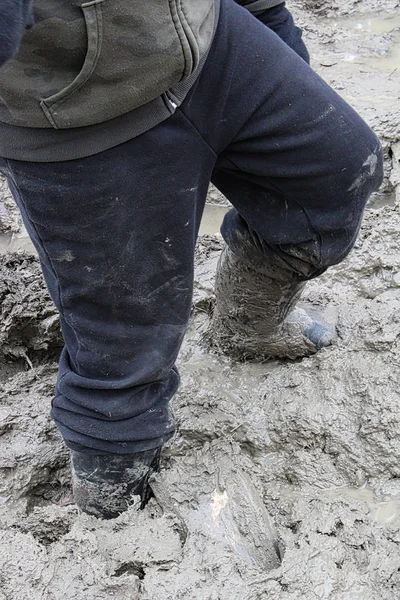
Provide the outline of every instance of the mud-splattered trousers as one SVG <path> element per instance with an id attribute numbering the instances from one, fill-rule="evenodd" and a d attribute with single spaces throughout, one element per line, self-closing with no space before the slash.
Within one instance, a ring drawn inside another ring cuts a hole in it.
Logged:
<path id="1" fill-rule="evenodd" d="M 168 406 L 180 379 L 174 365 L 187 327 L 191 305 L 195 242 L 210 180 L 227 196 L 235 208 L 226 216 L 222 229 L 226 242 L 239 254 L 243 238 L 251 239 L 261 259 L 272 252 L 308 280 L 345 257 L 354 244 L 368 196 L 381 185 L 382 159 L 379 141 L 363 120 L 280 39 L 245 10 L 228 0 L 223 2 L 220 24 L 206 66 L 181 108 L 161 124 L 129 142 L 85 159 L 47 164 L 1 160 L 1 170 L 6 173 L 28 229 L 38 251 L 49 290 L 60 311 L 65 344 L 61 359 L 56 393 L 51 413 L 69 447 L 97 452 L 130 453 L 159 446 L 171 436 L 174 427 Z"/>

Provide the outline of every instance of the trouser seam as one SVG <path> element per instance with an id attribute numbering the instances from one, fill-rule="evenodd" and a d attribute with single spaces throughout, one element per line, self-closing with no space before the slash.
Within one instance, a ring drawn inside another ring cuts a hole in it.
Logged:
<path id="1" fill-rule="evenodd" d="M 193 128 L 206 144 L 208 148 L 212 151 L 212 152 L 217 158 L 220 154 L 215 150 L 197 127 L 189 118 L 186 114 L 181 108 L 178 108 L 179 111 L 185 119 L 190 125 Z"/>

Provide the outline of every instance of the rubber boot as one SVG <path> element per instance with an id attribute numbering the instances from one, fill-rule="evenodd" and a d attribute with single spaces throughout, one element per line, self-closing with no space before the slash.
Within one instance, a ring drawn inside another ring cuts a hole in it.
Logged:
<path id="1" fill-rule="evenodd" d="M 210 326 L 206 335 L 207 341 L 213 348 L 238 360 L 266 360 L 272 358 L 284 358 L 295 359 L 313 354 L 320 348 L 330 345 L 334 337 L 334 332 L 324 325 L 315 321 L 303 310 L 294 308 L 305 285 L 305 281 L 292 271 L 278 267 L 268 260 L 260 261 L 260 265 L 255 265 L 254 257 L 248 262 L 236 256 L 226 245 L 222 252 L 217 269 L 215 289 L 216 300 Z"/>
<path id="2" fill-rule="evenodd" d="M 105 519 L 111 519 L 116 517 L 127 509 L 135 501 L 135 497 L 140 496 L 140 508 L 144 507 L 151 495 L 149 484 L 149 478 L 152 473 L 159 470 L 161 447 L 153 450 L 127 455 L 116 455 L 112 454 L 98 455 L 88 454 L 71 450 L 71 464 L 74 499 L 77 505 L 83 512 Z"/>

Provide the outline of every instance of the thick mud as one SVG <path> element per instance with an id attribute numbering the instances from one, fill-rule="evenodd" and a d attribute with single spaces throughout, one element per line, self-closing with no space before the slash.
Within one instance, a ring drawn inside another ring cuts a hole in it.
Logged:
<path id="1" fill-rule="evenodd" d="M 72 502 L 68 455 L 48 414 L 57 372 L 54 360 L 60 344 L 57 316 L 44 288 L 35 258 L 5 254 L 0 263 L 0 600 L 180 600 L 397 600 L 400 595 L 400 214 L 396 198 L 399 178 L 400 72 L 388 67 L 399 36 L 398 1 L 299 1 L 294 3 L 297 19 L 304 27 L 317 70 L 345 96 L 378 131 L 386 149 L 386 178 L 381 197 L 375 197 L 365 219 L 357 246 L 349 258 L 307 287 L 303 303 L 310 311 L 325 309 L 337 324 L 337 343 L 301 361 L 271 361 L 263 364 L 237 363 L 208 352 L 202 343 L 213 305 L 213 278 L 222 243 L 218 236 L 202 236 L 197 251 L 192 320 L 179 360 L 183 384 L 173 403 L 178 432 L 165 450 L 162 471 L 153 481 L 154 497 L 142 512 L 134 506 L 118 519 L 105 522 L 79 513 Z M 7 200 L 7 211 L 0 212 L 3 231 L 14 241 L 18 222 Z M 224 211 L 218 208 L 217 221 Z M 386 14 L 393 16 L 390 26 Z"/>
<path id="2" fill-rule="evenodd" d="M 192 324 L 179 359 L 184 383 L 173 404 L 179 432 L 165 451 L 163 472 L 154 481 L 155 497 L 143 512 L 133 509 L 114 521 L 104 522 L 79 514 L 71 503 L 67 454 L 47 413 L 57 371 L 54 363 L 4 375 L 0 403 L 0 516 L 2 543 L 0 549 L 0 589 L 4 599 L 118 598 L 147 599 L 285 599 L 294 598 L 348 600 L 398 599 L 400 593 L 400 400 L 398 387 L 400 356 L 400 216 L 396 208 L 389 207 L 368 212 L 357 247 L 349 259 L 309 286 L 303 303 L 317 310 L 328 305 L 338 316 L 338 344 L 300 362 L 234 363 L 206 352 L 201 343 L 213 301 L 212 275 L 221 245 L 218 238 L 204 237 L 199 243 Z M 27 349 L 31 362 L 41 350 Z"/>

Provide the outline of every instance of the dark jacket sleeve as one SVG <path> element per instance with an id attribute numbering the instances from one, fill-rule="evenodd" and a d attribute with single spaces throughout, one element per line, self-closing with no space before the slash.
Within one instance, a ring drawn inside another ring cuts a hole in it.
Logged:
<path id="1" fill-rule="evenodd" d="M 19 46 L 22 38 L 26 30 L 31 28 L 34 24 L 32 8 L 33 4 L 33 0 L 0 0 L 0 67 L 8 60 L 18 52 Z"/>
<path id="2" fill-rule="evenodd" d="M 236 0 L 237 3 L 241 5 L 246 7 L 249 11 L 253 13 L 257 13 L 271 8 L 280 4 L 284 2 L 284 0 Z"/>

